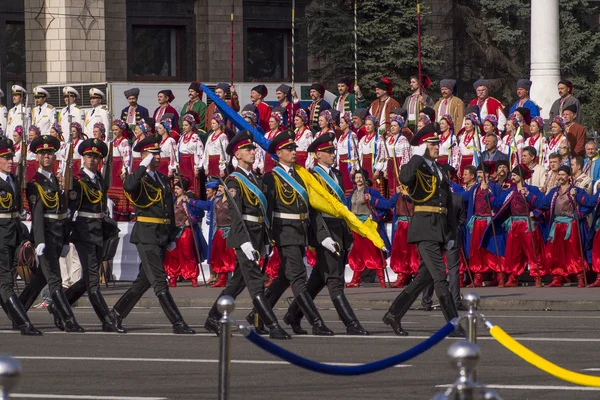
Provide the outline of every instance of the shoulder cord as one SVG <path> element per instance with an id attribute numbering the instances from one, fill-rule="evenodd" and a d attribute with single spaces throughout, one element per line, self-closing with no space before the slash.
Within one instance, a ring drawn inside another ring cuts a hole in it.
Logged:
<path id="1" fill-rule="evenodd" d="M 13 196 L 12 194 L 7 192 L 5 197 L 0 197 L 0 206 L 5 209 L 11 209 L 13 204 Z"/>
<path id="2" fill-rule="evenodd" d="M 258 198 L 252 193 L 250 191 L 243 183 L 239 178 L 234 178 L 237 180 L 240 187 L 246 199 L 250 205 L 255 206 L 258 204 Z"/>
<path id="3" fill-rule="evenodd" d="M 45 207 L 49 209 L 53 209 L 59 207 L 59 196 L 58 192 L 55 192 L 53 196 L 48 196 L 42 187 L 39 183 L 35 183 L 35 185 L 37 189 L 40 196 L 40 198 Z"/>
<path id="4" fill-rule="evenodd" d="M 409 196 L 415 203 L 423 203 L 427 201 L 432 198 L 435 192 L 436 187 L 437 183 L 437 179 L 435 176 L 431 175 L 432 180 L 430 185 L 427 181 L 427 177 L 429 176 L 418 170 L 416 174 L 417 182 L 413 191 Z M 414 196 L 418 188 L 420 188 L 428 195 L 422 199 L 416 199 L 412 196 Z"/>
<path id="5" fill-rule="evenodd" d="M 290 191 L 285 188 L 281 182 L 279 177 L 275 174 L 273 174 L 277 196 L 281 200 L 284 205 L 288 206 L 292 204 L 292 203 L 296 201 L 297 195 L 296 191 L 293 189 Z"/>
<path id="6" fill-rule="evenodd" d="M 149 207 L 159 202 L 163 199 L 161 190 L 151 185 L 142 179 L 141 182 L 141 189 L 139 194 L 137 198 L 133 200 L 128 192 L 124 190 L 124 194 L 128 201 L 129 201 L 136 207 L 144 209 Z M 140 198 L 143 192 L 149 201 L 148 205 L 141 205 L 137 203 Z M 148 187 L 156 193 L 156 195 L 153 199 L 148 192 Z"/>
<path id="7" fill-rule="evenodd" d="M 101 201 L 103 197 L 103 194 L 101 190 L 96 191 L 88 186 L 85 182 L 80 180 L 79 182 L 81 186 L 82 190 L 82 194 L 86 194 L 85 195 L 91 204 L 96 204 Z M 79 202 L 78 209 L 80 209 L 82 204 L 83 196 L 84 195 L 82 195 Z"/>

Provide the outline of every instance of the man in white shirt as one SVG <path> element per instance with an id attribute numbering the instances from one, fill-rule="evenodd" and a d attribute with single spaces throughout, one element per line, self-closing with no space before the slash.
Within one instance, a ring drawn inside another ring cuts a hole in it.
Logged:
<path id="1" fill-rule="evenodd" d="M 6 106 L 0 103 L 0 128 L 6 135 L 7 127 L 8 110 Z M 0 98 L 4 97 L 4 93 L 0 88 Z"/>
<path id="2" fill-rule="evenodd" d="M 8 138 L 12 137 L 15 127 L 22 126 L 24 131 L 28 129 L 31 114 L 30 112 L 30 108 L 23 103 L 27 96 L 27 91 L 22 87 L 18 85 L 12 85 L 12 98 L 14 106 L 10 109 L 8 113 L 7 128 L 5 134 Z"/>
<path id="3" fill-rule="evenodd" d="M 56 121 L 56 109 L 51 105 L 46 102 L 50 95 L 48 91 L 41 87 L 36 87 L 33 89 L 34 95 L 35 106 L 32 111 L 32 124 L 38 127 L 41 135 L 49 135 L 51 127 Z"/>
<path id="4" fill-rule="evenodd" d="M 83 126 L 85 113 L 76 103 L 80 96 L 77 90 L 72 87 L 64 87 L 63 90 L 64 99 L 66 106 L 61 111 L 58 116 L 58 121 L 61 126 L 64 138 L 68 137 L 71 131 L 70 123 L 77 122 Z"/>
<path id="5" fill-rule="evenodd" d="M 84 134 L 89 138 L 93 138 L 93 128 L 96 123 L 103 123 L 106 132 L 111 128 L 109 114 L 107 107 L 100 104 L 105 98 L 105 94 L 100 90 L 96 88 L 92 88 L 89 90 L 91 109 L 86 112 L 84 126 Z"/>
<path id="6" fill-rule="evenodd" d="M 528 179 L 526 183 L 533 186 L 540 188 L 544 187 L 546 180 L 546 169 L 541 165 L 536 162 L 537 152 L 535 148 L 531 146 L 527 146 L 523 149 L 522 156 L 522 161 L 532 172 L 532 176 Z"/>

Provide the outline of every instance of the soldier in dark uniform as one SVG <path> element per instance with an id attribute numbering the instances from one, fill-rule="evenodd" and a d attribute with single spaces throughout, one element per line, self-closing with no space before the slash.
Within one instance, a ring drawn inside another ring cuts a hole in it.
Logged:
<path id="1" fill-rule="evenodd" d="M 2 244 L 0 248 L 0 305 L 14 323 L 20 330 L 22 335 L 39 335 L 43 334 L 32 325 L 22 304 L 18 297 L 14 292 L 14 269 L 13 264 L 16 248 L 20 245 L 28 243 L 28 232 L 25 226 L 21 223 L 18 209 L 21 202 L 20 186 L 11 172 L 13 165 L 14 147 L 12 139 L 0 139 L 0 240 Z"/>
<path id="2" fill-rule="evenodd" d="M 268 239 L 266 230 L 270 224 L 267 218 L 267 200 L 263 193 L 262 181 L 252 173 L 252 166 L 255 160 L 255 148 L 252 133 L 246 130 L 237 134 L 229 143 L 226 150 L 229 155 L 235 157 L 238 161 L 238 167 L 226 180 L 229 200 L 228 204 L 231 221 L 231 229 L 226 239 L 228 248 L 234 248 L 237 256 L 237 262 L 233 276 L 228 282 L 226 287 L 219 296 L 228 295 L 236 298 L 243 290 L 247 286 L 255 308 L 261 319 L 268 327 L 270 339 L 287 339 L 291 338 L 280 326 L 271 306 L 265 298 L 263 286 L 264 276 L 258 264 L 259 252 L 264 252 Z M 215 302 L 204 325 L 207 330 L 218 334 L 219 328 L 218 322 L 221 316 L 218 311 Z"/>
<path id="3" fill-rule="evenodd" d="M 102 262 L 102 252 L 105 239 L 118 234 L 118 230 L 116 222 L 106 215 L 107 205 L 106 193 L 108 188 L 103 187 L 102 175 L 98 171 L 99 162 L 108 154 L 108 147 L 104 142 L 98 139 L 88 139 L 79 144 L 78 151 L 82 158 L 83 167 L 80 173 L 73 177 L 73 188 L 69 193 L 69 209 L 73 215 L 77 210 L 76 220 L 72 223 L 71 241 L 75 244 L 82 268 L 82 278 L 64 291 L 70 304 L 79 300 L 87 290 L 90 303 L 102 323 L 102 330 L 106 332 L 121 332 L 114 321 L 109 315 L 109 309 L 100 291 L 99 267 Z M 54 312 L 55 325 L 61 325 L 60 315 Z"/>
<path id="4" fill-rule="evenodd" d="M 110 316 L 115 322 L 120 332 L 126 332 L 122 327 L 122 322 L 147 290 L 152 286 L 165 314 L 173 326 L 173 333 L 180 334 L 192 334 L 196 332 L 186 324 L 168 288 L 166 272 L 163 265 L 166 251 L 174 249 L 177 230 L 175 225 L 173 197 L 167 177 L 156 170 L 160 163 L 160 136 L 149 136 L 141 141 L 134 147 L 133 151 L 141 153 L 143 159 L 138 168 L 126 178 L 123 187 L 126 197 L 134 205 L 135 215 L 137 219 L 132 231 L 130 242 L 136 245 L 141 261 L 139 274 L 128 291 L 123 295 L 115 305 Z"/>
<path id="5" fill-rule="evenodd" d="M 448 322 L 459 315 L 449 290 L 446 278 L 446 268 L 443 258 L 444 249 L 451 249 L 454 245 L 457 221 L 452 207 L 452 193 L 447 175 L 443 174 L 436 160 L 439 154 L 439 138 L 434 125 L 430 124 L 419 131 L 411 140 L 411 145 L 420 147 L 419 151 L 424 151 L 423 156 L 415 154 L 402 168 L 400 175 L 400 182 L 407 187 L 414 204 L 414 214 L 410 222 L 408 233 L 408 242 L 416 244 L 421 260 L 417 276 L 394 301 L 383 319 L 384 323 L 391 326 L 396 334 L 402 336 L 409 335 L 401 326 L 401 319 L 422 291 L 432 282 L 445 318 Z"/>
<path id="6" fill-rule="evenodd" d="M 316 247 L 316 263 L 306 285 L 309 294 L 313 299 L 326 285 L 333 303 L 349 335 L 368 335 L 367 331 L 362 327 L 344 293 L 344 272 L 348 253 L 353 241 L 353 236 L 345 221 L 341 218 L 336 218 L 325 213 L 321 213 L 326 226 L 339 251 L 333 252 L 329 250 L 323 245 L 313 240 L 312 246 Z M 339 186 L 342 182 L 342 176 L 339 170 L 333 167 L 335 160 L 335 147 L 334 143 L 335 135 L 331 132 L 319 137 L 312 142 L 307 151 L 315 154 L 317 164 L 311 172 L 320 183 L 327 189 L 329 193 L 343 203 L 345 201 L 344 190 Z M 305 330 L 301 328 L 300 321 L 303 315 L 297 301 L 294 301 L 290 306 L 288 312 L 284 318 L 284 322 L 292 327 L 295 334 L 308 334 Z"/>
<path id="7" fill-rule="evenodd" d="M 67 255 L 69 250 L 69 213 L 66 196 L 59 186 L 57 179 L 52 172 L 53 163 L 56 159 L 56 151 L 60 149 L 60 141 L 53 136 L 45 135 L 37 138 L 30 143 L 30 151 L 37 154 L 37 160 L 40 166 L 36 174 L 27 185 L 27 195 L 32 215 L 32 236 L 36 254 L 39 258 L 40 267 L 31 280 L 28 291 L 23 291 L 21 298 L 26 308 L 30 306 L 47 282 L 53 303 L 48 309 L 50 313 L 58 315 L 64 325 L 57 325 L 58 329 L 63 329 L 67 332 L 84 332 L 83 328 L 78 324 L 68 301 L 62 289 L 62 281 L 60 271 L 59 258 Z"/>
<path id="8" fill-rule="evenodd" d="M 271 236 L 274 240 L 281 259 L 279 275 L 264 293 L 272 308 L 291 284 L 296 302 L 311 325 L 313 334 L 330 336 L 333 332 L 327 328 L 316 307 L 310 294 L 307 290 L 307 274 L 303 260 L 308 243 L 309 235 L 316 235 L 316 241 L 335 254 L 338 250 L 320 214 L 310 206 L 305 183 L 294 168 L 297 147 L 294 141 L 294 134 L 289 131 L 281 133 L 274 138 L 268 149 L 269 153 L 276 154 L 280 164 L 264 176 L 263 180 L 266 190 L 268 206 L 268 215 L 273 217 L 271 227 Z M 253 322 L 254 310 L 246 319 Z"/>

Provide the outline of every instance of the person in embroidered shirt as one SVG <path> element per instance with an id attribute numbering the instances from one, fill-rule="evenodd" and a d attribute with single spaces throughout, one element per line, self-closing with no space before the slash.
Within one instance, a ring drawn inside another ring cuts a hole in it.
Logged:
<path id="1" fill-rule="evenodd" d="M 106 137 L 106 129 L 103 123 L 99 122 L 94 125 L 93 130 L 92 137 L 100 140 L 105 141 Z"/>
<path id="2" fill-rule="evenodd" d="M 149 114 L 148 109 L 142 106 L 137 103 L 140 92 L 140 88 L 132 88 L 124 91 L 124 95 L 129 105 L 122 110 L 121 114 L 121 118 L 128 126 L 128 133 L 126 136 L 129 138 L 133 136 L 133 131 L 135 130 L 135 126 L 142 120 L 149 118 Z"/>
<path id="3" fill-rule="evenodd" d="M 479 108 L 479 115 L 480 119 L 485 119 L 486 116 L 493 115 L 497 117 L 498 121 L 498 126 L 504 127 L 506 123 L 506 116 L 504 112 L 504 109 L 500 101 L 490 96 L 489 95 L 489 85 L 488 81 L 484 79 L 477 80 L 473 86 L 478 96 L 470 102 L 468 106 L 473 106 L 477 105 Z"/>
<path id="4" fill-rule="evenodd" d="M 531 172 L 531 177 L 525 180 L 527 184 L 540 188 L 540 190 L 544 187 L 546 180 L 546 174 L 547 172 L 545 168 L 537 162 L 537 152 L 535 148 L 531 146 L 526 146 L 523 150 L 522 164 L 526 165 Z"/>
<path id="5" fill-rule="evenodd" d="M 431 81 L 427 75 L 423 75 L 420 83 L 418 76 L 411 76 L 409 84 L 412 94 L 405 99 L 403 106 L 408 112 L 408 117 L 407 124 L 409 128 L 414 129 L 418 121 L 419 115 L 421 110 L 426 107 L 432 107 L 434 104 L 432 98 L 424 91 L 431 85 Z"/>
<path id="6" fill-rule="evenodd" d="M 279 105 L 277 107 L 282 115 L 283 121 L 283 126 L 286 128 L 293 126 L 293 119 L 296 113 L 300 108 L 300 103 L 296 91 L 291 87 L 287 85 L 283 84 L 277 88 L 276 93 L 277 100 L 279 101 Z"/>
<path id="7" fill-rule="evenodd" d="M 576 122 L 577 114 L 577 107 L 574 105 L 570 105 L 563 108 L 562 118 L 564 119 L 566 135 L 569 142 L 570 150 L 572 156 L 584 156 L 585 152 L 584 146 L 585 148 L 586 131 L 585 127 Z"/>
<path id="8" fill-rule="evenodd" d="M 376 167 L 381 174 L 382 171 L 384 178 L 388 181 L 387 190 L 388 198 L 393 196 L 396 192 L 396 189 L 399 185 L 399 175 L 403 166 L 409 161 L 412 156 L 412 148 L 407 138 L 400 133 L 404 127 L 405 123 L 403 116 L 396 116 L 391 119 L 390 126 L 390 132 L 382 141 L 382 147 L 385 146 L 379 153 L 378 161 Z"/>
<path id="9" fill-rule="evenodd" d="M 551 127 L 551 134 L 547 153 L 548 159 L 551 154 L 555 153 L 560 155 L 562 164 L 568 160 L 568 154 L 569 143 L 565 135 L 565 128 L 566 130 L 565 122 L 563 118 L 558 116 L 552 120 Z"/>
<path id="10" fill-rule="evenodd" d="M 352 191 L 353 187 L 352 176 L 355 171 L 359 169 L 358 156 L 358 139 L 356 134 L 352 129 L 352 114 L 349 110 L 340 115 L 340 127 L 342 133 L 337 141 L 336 163 L 342 175 L 342 180 L 341 184 L 346 196 Z"/>
<path id="11" fill-rule="evenodd" d="M 583 171 L 586 175 L 590 176 L 595 183 L 600 180 L 600 162 L 596 162 L 600 157 L 597 147 L 596 141 L 593 139 L 588 139 L 585 145 L 585 150 L 586 156 L 584 160 L 584 167 Z M 598 190 L 594 187 L 594 193 Z"/>
<path id="12" fill-rule="evenodd" d="M 272 111 L 270 116 L 268 120 L 269 128 L 265 136 L 269 140 L 274 140 L 280 133 L 284 131 L 283 124 L 283 119 L 282 114 L 278 111 Z M 264 158 L 258 159 L 255 168 L 259 170 L 261 174 L 269 172 L 275 167 L 276 163 L 269 153 L 264 153 Z"/>
<path id="13" fill-rule="evenodd" d="M 437 122 L 441 122 L 442 116 L 445 115 L 450 115 L 455 123 L 454 129 L 457 132 L 461 130 L 464 118 L 465 108 L 464 102 L 459 98 L 455 96 L 456 90 L 456 80 L 452 79 L 440 79 L 441 98 L 437 101 L 433 107 L 438 117 Z"/>
<path id="14" fill-rule="evenodd" d="M 227 168 L 231 159 L 226 153 L 225 149 L 229 143 L 227 136 L 223 131 L 225 123 L 223 118 L 220 113 L 215 113 L 211 122 L 211 132 L 208 138 L 204 149 L 203 168 L 207 176 L 218 176 L 225 177 Z"/>
<path id="15" fill-rule="evenodd" d="M 356 97 L 354 93 L 352 93 L 354 88 L 353 83 L 353 79 L 347 76 L 343 76 L 338 79 L 337 87 L 339 95 L 336 98 L 333 103 L 333 109 L 335 109 L 341 113 L 348 112 L 353 113 L 356 108 Z"/>
<path id="16" fill-rule="evenodd" d="M 311 84 L 309 93 L 312 100 L 311 104 L 309 106 L 306 110 L 309 117 L 309 122 L 312 130 L 316 132 L 320 129 L 319 117 L 323 111 L 327 110 L 331 110 L 331 105 L 323 98 L 325 93 L 325 88 L 320 82 L 315 82 Z"/>
<path id="17" fill-rule="evenodd" d="M 234 111 L 238 112 L 240 110 L 239 97 L 234 86 L 224 82 L 219 82 L 216 86 L 214 91 L 217 96 L 231 107 Z M 221 113 L 214 102 L 207 106 L 206 113 L 204 120 L 204 127 L 196 127 L 203 130 L 202 131 L 210 129 L 210 122 L 215 112 Z M 227 127 L 233 129 L 234 127 L 230 120 L 227 124 Z M 229 91 L 231 99 L 227 99 L 227 92 Z M 204 136 L 203 141 L 207 138 Z"/>
<path id="18" fill-rule="evenodd" d="M 570 161 L 572 177 L 573 185 L 580 188 L 584 190 L 589 194 L 592 195 L 593 184 L 592 179 L 583 172 L 584 162 L 581 156 L 571 157 Z"/>
<path id="19" fill-rule="evenodd" d="M 548 165 L 546 163 L 547 160 L 545 156 L 548 152 L 548 144 L 547 139 L 543 136 L 544 125 L 544 121 L 542 117 L 538 116 L 532 119 L 530 125 L 530 135 L 525 141 L 524 146 L 526 147 L 530 146 L 535 148 L 537 157 L 536 161 L 538 164 L 542 164 L 544 168 L 548 168 Z"/>
<path id="20" fill-rule="evenodd" d="M 182 120 L 182 135 L 178 144 L 179 161 L 178 159 L 180 173 L 185 176 L 193 177 L 190 181 L 190 189 L 196 196 L 200 196 L 202 183 L 205 178 L 201 173 L 201 169 L 203 164 L 204 154 L 204 146 L 201 139 L 198 134 L 195 127 L 199 118 L 198 114 L 192 110 L 183 115 Z"/>
<path id="21" fill-rule="evenodd" d="M 386 130 L 389 123 L 391 109 L 400 108 L 398 101 L 392 98 L 393 88 L 393 83 L 389 78 L 383 77 L 377 82 L 375 89 L 376 98 L 368 108 L 369 114 L 371 115 L 380 122 L 380 128 Z M 355 90 L 357 98 L 357 105 L 362 108 L 367 108 L 367 100 L 363 97 L 358 85 L 356 85 Z"/>
<path id="22" fill-rule="evenodd" d="M 160 155 L 161 157 L 161 164 L 165 164 L 163 160 L 167 160 L 168 164 L 167 176 L 172 177 L 177 169 L 176 155 L 177 151 L 177 143 L 170 135 L 172 128 L 172 120 L 168 118 L 160 122 L 157 126 L 157 132 L 161 139 L 160 145 L 161 149 Z"/>
<path id="23" fill-rule="evenodd" d="M 294 119 L 295 133 L 295 141 L 297 145 L 296 156 L 296 162 L 297 164 L 310 169 L 314 163 L 314 158 L 309 156 L 307 150 L 313 140 L 313 134 L 308 124 L 308 115 L 304 109 L 301 109 L 296 112 Z"/>
<path id="24" fill-rule="evenodd" d="M 444 114 L 439 121 L 440 149 L 440 154 L 437 160 L 439 164 L 450 164 L 455 170 L 459 170 L 461 159 L 460 149 L 457 145 L 458 139 L 454 132 L 455 129 L 453 117 L 449 114 Z"/>
<path id="25" fill-rule="evenodd" d="M 367 133 L 359 142 L 358 148 L 359 152 L 360 166 L 371 176 L 373 176 L 374 180 L 373 188 L 379 191 L 383 195 L 385 194 L 383 182 L 380 177 L 381 173 L 376 170 L 376 162 L 378 158 L 380 158 L 379 152 L 381 147 L 381 140 L 377 132 L 378 124 L 379 124 L 378 120 L 371 115 L 367 115 L 365 122 L 365 126 Z"/>
<path id="26" fill-rule="evenodd" d="M 171 90 L 166 89 L 159 91 L 157 96 L 159 107 L 154 110 L 153 117 L 154 121 L 160 122 L 167 115 L 171 119 L 173 128 L 171 135 L 177 140 L 179 137 L 178 131 L 179 127 L 179 115 L 175 108 L 173 108 L 170 104 L 175 98 Z M 154 125 L 149 128 L 154 129 Z"/>
<path id="27" fill-rule="evenodd" d="M 364 108 L 356 108 L 353 113 L 352 120 L 353 128 L 356 133 L 359 141 L 367 134 L 365 126 L 365 120 L 368 114 L 368 110 Z"/>
<path id="28" fill-rule="evenodd" d="M 114 202 L 113 211 L 113 218 L 118 221 L 129 221 L 131 212 L 130 209 L 130 204 L 123 194 L 123 184 L 131 163 L 131 145 L 125 136 L 128 128 L 125 122 L 119 119 L 115 119 L 112 124 L 113 140 L 113 155 L 112 184 L 108 191 L 107 196 Z"/>
<path id="29" fill-rule="evenodd" d="M 202 101 L 203 93 L 201 87 L 201 83 L 194 81 L 189 86 L 188 91 L 188 95 L 189 101 L 184 104 L 180 113 L 184 114 L 189 111 L 194 111 L 198 114 L 199 118 L 199 122 L 196 127 L 201 130 L 209 129 L 205 125 L 205 116 L 207 112 L 207 108 L 206 104 Z M 174 125 L 174 131 L 181 132 L 182 126 L 182 122 L 180 119 L 177 126 Z"/>
<path id="30" fill-rule="evenodd" d="M 250 96 L 252 102 L 258 111 L 257 115 L 258 119 L 258 123 L 262 128 L 265 133 L 269 130 L 269 120 L 271 113 L 271 108 L 264 100 L 268 94 L 268 91 L 265 85 L 260 84 L 252 88 Z"/>

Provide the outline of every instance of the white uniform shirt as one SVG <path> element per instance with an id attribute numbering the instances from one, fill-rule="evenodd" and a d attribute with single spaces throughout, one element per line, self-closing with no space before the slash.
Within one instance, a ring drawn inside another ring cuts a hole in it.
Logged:
<path id="1" fill-rule="evenodd" d="M 51 104 L 45 103 L 41 106 L 37 106 L 33 107 L 32 112 L 32 124 L 38 127 L 41 135 L 49 135 L 51 127 L 56 121 L 56 110 Z"/>
<path id="2" fill-rule="evenodd" d="M 93 138 L 93 128 L 96 123 L 101 122 L 104 124 L 106 130 L 111 129 L 109 114 L 108 109 L 104 106 L 98 106 L 89 110 L 85 114 L 85 119 L 83 129 L 85 135 L 89 138 Z"/>
<path id="3" fill-rule="evenodd" d="M 31 116 L 31 112 L 30 108 L 20 104 L 16 105 L 8 111 L 7 129 L 5 132 L 5 137 L 12 138 L 14 131 L 15 127 L 20 125 L 24 127 L 24 129 L 28 129 Z M 26 119 L 23 122 L 23 116 Z"/>
<path id="4" fill-rule="evenodd" d="M 78 122 L 83 128 L 84 122 L 84 111 L 80 107 L 75 104 L 73 104 L 68 107 L 63 108 L 59 114 L 59 123 L 61 126 L 64 137 L 68 137 L 71 133 L 69 118 L 69 114 L 72 118 L 72 122 Z M 106 128 L 110 130 L 110 127 Z"/>

